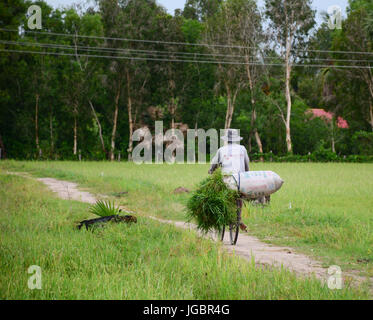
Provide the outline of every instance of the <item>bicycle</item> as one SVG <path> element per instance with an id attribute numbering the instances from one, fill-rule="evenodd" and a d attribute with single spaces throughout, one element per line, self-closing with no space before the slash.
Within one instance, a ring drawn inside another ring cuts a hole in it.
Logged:
<path id="1" fill-rule="evenodd" d="M 229 231 L 230 241 L 231 245 L 236 245 L 238 240 L 238 236 L 242 225 L 246 228 L 247 228 L 246 226 L 242 224 L 241 215 L 242 217 L 242 210 L 244 203 L 245 200 L 249 202 L 255 202 L 258 204 L 264 205 L 269 204 L 271 200 L 271 196 L 265 196 L 255 199 L 250 199 L 243 197 L 242 197 L 237 200 L 237 222 L 229 226 Z M 223 226 L 223 228 L 220 233 L 219 236 L 220 241 L 224 241 L 226 226 Z M 247 229 L 246 230 L 247 233 Z"/>
<path id="2" fill-rule="evenodd" d="M 242 223 L 241 218 L 243 203 L 244 200 L 245 199 L 241 198 L 237 200 L 237 222 L 229 226 L 229 230 L 230 240 L 231 245 L 236 245 L 238 240 L 238 236 L 240 231 L 241 221 Z M 223 226 L 223 228 L 220 233 L 219 237 L 221 241 L 224 241 L 225 232 L 226 226 Z"/>

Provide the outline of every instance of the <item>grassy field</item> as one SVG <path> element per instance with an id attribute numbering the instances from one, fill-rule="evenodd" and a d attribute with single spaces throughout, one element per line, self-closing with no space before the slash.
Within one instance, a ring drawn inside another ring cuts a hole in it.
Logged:
<path id="1" fill-rule="evenodd" d="M 184 205 L 189 195 L 172 195 L 173 190 L 180 186 L 191 189 L 208 174 L 206 165 L 150 165 L 140 166 L 124 163 L 20 162 L 0 161 L 1 269 L 7 271 L 1 274 L 0 298 L 53 298 L 148 299 L 306 299 L 365 298 L 364 294 L 350 290 L 333 292 L 323 287 L 316 281 L 307 281 L 296 279 L 285 271 L 259 270 L 239 259 L 234 259 L 223 253 L 215 244 L 196 238 L 194 234 L 158 224 L 144 217 L 148 215 L 177 220 L 185 219 Z M 373 196 L 373 165 L 353 164 L 253 164 L 251 170 L 274 170 L 287 182 L 273 198 L 271 206 L 264 209 L 250 206 L 244 211 L 244 218 L 251 232 L 265 241 L 291 246 L 320 259 L 328 266 L 338 264 L 345 270 L 358 270 L 365 275 L 373 275 Z M 76 222 L 90 216 L 86 205 L 57 199 L 41 185 L 31 180 L 1 174 L 5 170 L 30 173 L 36 176 L 53 177 L 77 182 L 91 191 L 107 195 L 125 191 L 130 193 L 126 196 L 116 202 L 143 215 L 138 226 L 112 226 L 99 233 L 76 232 L 73 227 Z M 27 289 L 27 267 L 33 264 L 45 267 L 45 290 L 35 292 Z"/>

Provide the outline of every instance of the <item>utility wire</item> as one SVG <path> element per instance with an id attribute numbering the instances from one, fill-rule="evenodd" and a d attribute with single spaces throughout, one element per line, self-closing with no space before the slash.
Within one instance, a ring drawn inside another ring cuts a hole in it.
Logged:
<path id="1" fill-rule="evenodd" d="M 210 44 L 194 43 L 176 42 L 166 41 L 154 40 L 150 40 L 132 39 L 126 38 L 110 37 L 94 36 L 71 34 L 51 32 L 45 32 L 35 31 L 23 30 L 23 32 L 28 33 L 39 34 L 43 35 L 58 36 L 70 37 L 83 38 L 93 39 L 106 40 L 121 41 L 130 42 L 151 43 L 156 44 L 179 45 L 191 46 L 208 47 L 234 48 L 240 49 L 249 48 L 254 48 L 252 47 L 234 46 L 228 45 Z M 20 32 L 16 29 L 10 29 L 0 28 L 1 31 L 10 32 Z"/>
<path id="2" fill-rule="evenodd" d="M 147 55 L 156 56 L 160 55 L 173 56 L 180 58 L 187 58 L 184 56 L 195 56 L 193 57 L 201 56 L 209 58 L 214 58 L 218 57 L 227 58 L 258 58 L 251 56 L 233 55 L 215 54 L 204 54 L 200 53 L 180 52 L 167 51 L 145 50 L 127 49 L 117 48 L 113 48 L 85 46 L 80 46 L 66 45 L 51 43 L 28 42 L 12 41 L 8 41 L 0 40 L 0 43 L 13 45 L 28 46 L 37 46 L 47 48 L 88 51 L 110 53 L 136 53 L 142 55 Z M 326 58 L 317 58 L 299 57 L 299 59 L 303 59 L 311 61 L 318 61 L 341 62 L 368 63 L 373 63 L 373 60 L 340 59 Z M 269 56 L 271 57 L 264 57 L 261 59 L 266 60 L 280 58 L 282 57 Z M 262 61 L 254 61 L 259 63 Z"/>
<path id="3" fill-rule="evenodd" d="M 96 51 L 102 51 L 125 52 L 134 52 L 157 53 L 166 53 L 171 55 L 176 54 L 180 55 L 197 56 L 227 57 L 240 58 L 244 58 L 249 56 L 233 55 L 205 53 L 199 53 L 174 51 L 170 51 L 144 50 L 136 49 L 118 48 L 102 47 L 86 46 L 82 46 L 64 45 L 52 43 L 29 42 L 9 41 L 0 40 L 0 43 L 9 44 L 22 44 L 39 45 L 39 44 L 56 46 L 57 47 L 85 49 L 98 49 Z M 279 58 L 277 57 L 271 57 L 274 58 Z"/>
<path id="4" fill-rule="evenodd" d="M 0 40 L 0 43 L 13 45 L 26 46 L 31 46 L 47 48 L 58 49 L 75 50 L 93 52 L 98 52 L 110 54 L 110 53 L 121 54 L 129 54 L 133 53 L 139 55 L 161 56 L 183 58 L 190 58 L 197 57 L 197 55 L 193 53 L 187 53 L 167 51 L 136 50 L 130 49 L 120 49 L 112 48 L 94 47 L 76 46 L 54 44 L 42 43 L 25 42 L 13 41 L 4 41 Z M 220 57 L 225 58 L 234 58 L 238 57 L 243 58 L 246 56 L 231 56 L 219 55 Z M 216 56 L 212 54 L 207 54 L 202 57 L 206 57 L 206 59 L 214 59 Z M 255 62 L 260 62 L 259 60 Z"/>
<path id="5" fill-rule="evenodd" d="M 0 49 L 0 52 L 26 53 L 31 54 L 55 55 L 56 56 L 75 56 L 77 55 L 83 57 L 99 58 L 118 59 L 149 61 L 172 62 L 198 63 L 224 64 L 237 65 L 247 65 L 270 66 L 280 66 L 284 67 L 286 64 L 272 63 L 263 63 L 251 62 L 247 63 L 245 62 L 225 61 L 197 60 L 168 59 L 155 58 L 141 57 L 119 56 L 110 56 L 78 54 L 61 52 L 46 52 L 30 51 L 7 49 Z M 361 69 L 373 69 L 373 67 L 367 66 L 351 66 L 327 65 L 305 64 L 294 64 L 291 66 L 298 67 L 307 67 L 322 68 Z"/>
<path id="6" fill-rule="evenodd" d="M 74 53 L 56 52 L 34 51 L 19 50 L 7 49 L 0 49 L 0 52 L 28 53 L 35 54 L 51 55 L 62 56 L 71 56 L 75 57 L 77 55 L 83 57 L 101 58 L 116 59 L 140 60 L 145 61 L 149 60 L 150 61 L 174 62 L 181 62 L 194 63 L 192 62 L 201 63 L 224 64 L 243 65 L 247 64 L 252 65 L 266 65 L 279 66 L 283 66 L 283 64 L 271 64 L 255 63 L 257 62 L 251 63 L 247 63 L 231 61 L 225 61 L 203 60 L 194 60 L 172 59 L 151 58 L 143 57 L 119 56 L 111 56 L 84 54 Z"/>
<path id="7" fill-rule="evenodd" d="M 78 38 L 98 39 L 103 40 L 109 40 L 130 42 L 147 43 L 159 44 L 192 46 L 207 47 L 233 48 L 237 49 L 253 49 L 258 50 L 258 47 L 242 46 L 229 45 L 211 44 L 193 43 L 177 42 L 173 42 L 154 40 L 148 40 L 134 39 L 122 38 L 110 37 L 94 36 L 60 33 L 23 30 L 23 32 L 43 35 L 54 36 L 58 36 Z M 373 55 L 373 52 L 346 51 L 319 50 L 303 49 L 294 49 L 291 51 L 303 52 L 326 53 L 350 54 Z M 19 30 L 13 29 L 0 28 L 0 31 L 11 32 L 15 32 L 19 33 Z"/>

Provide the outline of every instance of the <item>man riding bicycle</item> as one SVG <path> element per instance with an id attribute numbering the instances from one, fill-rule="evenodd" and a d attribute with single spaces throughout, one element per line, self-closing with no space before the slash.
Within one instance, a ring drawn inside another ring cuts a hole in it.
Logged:
<path id="1" fill-rule="evenodd" d="M 245 147 L 238 144 L 243 138 L 239 136 L 238 130 L 234 129 L 227 129 L 225 135 L 221 139 L 226 142 L 224 146 L 220 148 L 214 158 L 213 158 L 211 167 L 208 174 L 212 174 L 220 165 L 222 168 L 222 172 L 224 176 L 224 182 L 230 186 L 234 189 L 239 187 L 233 176 L 235 174 L 249 171 L 249 166 L 250 160 L 247 151 Z M 241 210 L 243 205 L 243 199 L 238 199 L 237 204 L 238 210 Z M 246 231 L 246 226 L 241 223 L 240 228 Z"/>

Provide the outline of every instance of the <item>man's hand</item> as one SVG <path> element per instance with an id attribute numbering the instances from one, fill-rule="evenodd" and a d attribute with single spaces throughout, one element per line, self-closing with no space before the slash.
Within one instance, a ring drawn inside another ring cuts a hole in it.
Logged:
<path id="1" fill-rule="evenodd" d="M 218 169 L 219 166 L 216 164 L 214 164 L 214 166 L 213 164 L 208 172 L 211 176 L 215 171 L 217 169 Z"/>

